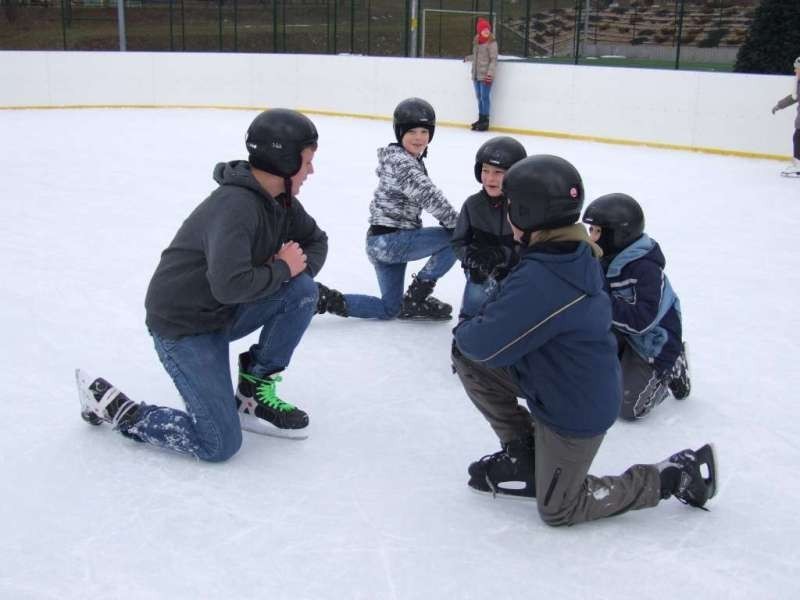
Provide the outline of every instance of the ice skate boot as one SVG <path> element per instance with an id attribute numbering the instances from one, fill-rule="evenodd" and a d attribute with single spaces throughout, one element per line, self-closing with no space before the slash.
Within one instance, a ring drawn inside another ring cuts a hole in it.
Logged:
<path id="1" fill-rule="evenodd" d="M 323 314 L 327 312 L 333 314 L 343 317 L 347 317 L 348 313 L 345 299 L 342 293 L 337 290 L 329 288 L 317 281 L 319 296 L 317 307 L 317 314 Z"/>
<path id="2" fill-rule="evenodd" d="M 81 408 L 81 417 L 88 423 L 95 426 L 99 426 L 104 422 L 111 424 L 115 429 L 127 427 L 134 423 L 140 406 L 131 400 L 123 393 L 103 378 L 91 379 L 82 369 L 76 369 L 75 374 Z"/>
<path id="3" fill-rule="evenodd" d="M 684 342 L 682 351 L 677 359 L 675 364 L 670 372 L 668 386 L 674 398 L 680 400 L 684 399 L 689 396 L 691 389 L 691 381 L 689 376 L 689 372 L 687 354 L 687 347 Z"/>
<path id="4" fill-rule="evenodd" d="M 277 397 L 276 384 L 283 379 L 276 374 L 260 377 L 252 375 L 249 371 L 252 361 L 249 351 L 239 355 L 239 378 L 236 396 L 238 411 L 242 428 L 255 433 L 302 439 L 308 436 L 307 431 L 302 431 L 309 425 L 309 418 L 305 412 Z"/>
<path id="5" fill-rule="evenodd" d="M 522 440 L 514 440 L 502 445 L 501 451 L 483 457 L 469 466 L 468 471 L 470 477 L 468 484 L 473 490 L 483 493 L 491 493 L 493 497 L 500 496 L 507 496 L 525 499 L 535 498 L 534 445 L 533 437 Z"/>
<path id="6" fill-rule="evenodd" d="M 661 480 L 661 498 L 665 499 L 672 495 L 682 502 L 698 508 L 704 508 L 705 503 L 716 495 L 717 487 L 717 469 L 714 449 L 711 444 L 707 444 L 696 450 L 687 449 L 674 454 L 664 461 L 657 464 Z"/>
<path id="7" fill-rule="evenodd" d="M 781 175 L 785 177 L 795 177 L 800 178 L 800 159 L 794 158 L 791 164 L 786 167 L 781 171 Z"/>
<path id="8" fill-rule="evenodd" d="M 431 295 L 437 280 L 421 280 L 413 274 L 413 281 L 404 295 L 400 313 L 397 318 L 407 320 L 450 320 L 452 316 L 452 306 L 440 301 Z"/>

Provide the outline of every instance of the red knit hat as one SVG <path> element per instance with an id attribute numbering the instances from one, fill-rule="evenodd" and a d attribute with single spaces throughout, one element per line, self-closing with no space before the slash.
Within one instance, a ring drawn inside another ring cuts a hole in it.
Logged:
<path id="1" fill-rule="evenodd" d="M 491 32 L 491 23 L 483 17 L 478 17 L 476 24 L 476 32 L 479 36 L 485 29 Z"/>

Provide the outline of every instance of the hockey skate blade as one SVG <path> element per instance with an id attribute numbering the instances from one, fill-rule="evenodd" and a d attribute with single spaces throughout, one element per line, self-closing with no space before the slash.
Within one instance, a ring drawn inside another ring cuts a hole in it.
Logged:
<path id="1" fill-rule="evenodd" d="M 298 440 L 306 439 L 309 434 L 309 430 L 308 426 L 301 429 L 284 429 L 276 427 L 270 423 L 253 415 L 242 413 L 240 411 L 239 415 L 241 430 L 270 437 Z"/>
<path id="2" fill-rule="evenodd" d="M 470 490 L 479 495 L 520 502 L 536 502 L 536 498 L 537 497 L 523 494 L 525 488 L 498 488 L 496 492 L 494 492 L 490 489 L 480 489 L 467 483 Z"/>
<path id="3" fill-rule="evenodd" d="M 791 178 L 800 178 L 800 172 L 788 173 L 782 172 L 781 175 L 782 177 Z"/>
<path id="4" fill-rule="evenodd" d="M 104 421 L 94 413 L 90 407 L 90 402 L 95 401 L 89 390 L 89 384 L 91 380 L 86 372 L 79 368 L 75 372 L 76 383 L 79 399 L 81 406 L 81 417 L 88 423 L 94 426 L 100 426 Z"/>

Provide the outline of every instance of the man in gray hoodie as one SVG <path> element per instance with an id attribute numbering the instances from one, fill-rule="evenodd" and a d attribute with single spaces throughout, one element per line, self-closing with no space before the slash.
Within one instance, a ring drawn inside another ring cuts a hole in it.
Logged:
<path id="1" fill-rule="evenodd" d="M 308 414 L 277 397 L 276 385 L 316 310 L 318 288 L 312 279 L 322 267 L 327 254 L 327 237 L 294 196 L 312 171 L 318 136 L 314 124 L 299 112 L 274 108 L 261 113 L 249 127 L 246 143 L 250 160 L 217 164 L 213 176 L 219 187 L 188 216 L 163 254 L 149 285 L 145 302 L 146 321 L 159 357 L 185 402 L 186 411 L 133 401 L 102 378 L 92 379 L 79 370 L 77 375 L 84 420 L 95 425 L 106 422 L 127 437 L 211 461 L 223 461 L 236 454 L 242 443 L 241 428 L 272 427 L 274 432 L 299 433 L 308 425 Z M 261 328 L 259 341 L 239 357 L 239 387 L 234 393 L 229 364 L 229 343 Z"/>

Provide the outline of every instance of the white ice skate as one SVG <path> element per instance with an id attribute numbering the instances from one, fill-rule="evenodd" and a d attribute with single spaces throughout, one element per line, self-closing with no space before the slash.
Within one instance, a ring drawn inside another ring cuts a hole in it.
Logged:
<path id="1" fill-rule="evenodd" d="M 800 159 L 795 158 L 790 165 L 786 167 L 781 171 L 781 175 L 784 177 L 800 178 Z"/>

